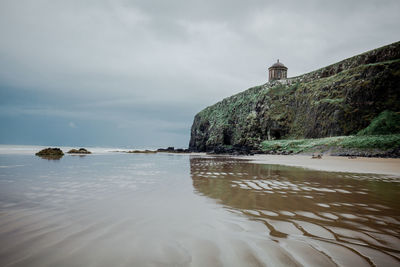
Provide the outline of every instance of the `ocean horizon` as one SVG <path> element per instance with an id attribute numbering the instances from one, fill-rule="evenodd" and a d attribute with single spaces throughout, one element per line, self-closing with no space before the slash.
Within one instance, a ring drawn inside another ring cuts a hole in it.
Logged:
<path id="1" fill-rule="evenodd" d="M 8 144 L 0 144 L 0 154 L 21 154 L 19 153 L 28 154 L 33 154 L 33 155 L 43 149 L 51 147 L 52 148 L 60 148 L 64 153 L 67 152 L 71 149 L 84 148 L 88 149 L 91 153 L 98 154 L 118 151 L 141 150 L 154 150 L 159 149 L 154 147 L 140 146 L 136 147 L 132 146 L 69 146 L 59 145 L 61 146 L 55 145 L 30 145 Z"/>

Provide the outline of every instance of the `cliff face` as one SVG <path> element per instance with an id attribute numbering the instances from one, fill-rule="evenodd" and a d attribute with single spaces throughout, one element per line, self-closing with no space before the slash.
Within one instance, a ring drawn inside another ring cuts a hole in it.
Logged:
<path id="1" fill-rule="evenodd" d="M 400 41 L 356 56 L 304 75 L 284 80 L 271 82 L 251 88 L 206 108 L 196 115 L 191 130 L 191 137 L 189 148 L 194 151 L 209 151 L 219 146 L 258 146 L 263 140 L 290 138 L 312 138 L 355 134 L 368 125 L 380 113 L 385 110 L 400 111 Z"/>

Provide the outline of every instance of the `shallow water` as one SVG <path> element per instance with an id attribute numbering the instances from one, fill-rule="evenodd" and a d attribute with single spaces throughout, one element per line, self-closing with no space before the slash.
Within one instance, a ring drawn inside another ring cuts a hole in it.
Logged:
<path id="1" fill-rule="evenodd" d="M 107 153 L 84 156 L 65 156 L 59 160 L 46 160 L 28 154 L 0 154 L 0 266 L 286 266 L 290 265 L 321 266 L 400 266 L 400 177 L 376 175 L 319 172 L 299 168 L 256 164 L 229 158 L 163 154 L 150 155 Z"/>

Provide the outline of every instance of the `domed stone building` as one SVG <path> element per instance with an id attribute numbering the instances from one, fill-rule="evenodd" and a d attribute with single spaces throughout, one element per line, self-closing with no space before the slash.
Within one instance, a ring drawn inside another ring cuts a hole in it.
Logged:
<path id="1" fill-rule="evenodd" d="M 288 68 L 283 64 L 280 61 L 279 63 L 279 58 L 276 63 L 275 63 L 270 67 L 268 68 L 269 72 L 269 81 L 279 80 L 282 79 L 286 79 L 287 77 L 287 72 Z"/>

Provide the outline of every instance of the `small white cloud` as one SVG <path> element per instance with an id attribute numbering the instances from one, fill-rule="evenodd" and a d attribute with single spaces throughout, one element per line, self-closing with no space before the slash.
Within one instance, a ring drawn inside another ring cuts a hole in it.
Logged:
<path id="1" fill-rule="evenodd" d="M 69 122 L 68 126 L 72 128 L 76 128 L 77 127 L 74 122 Z"/>

